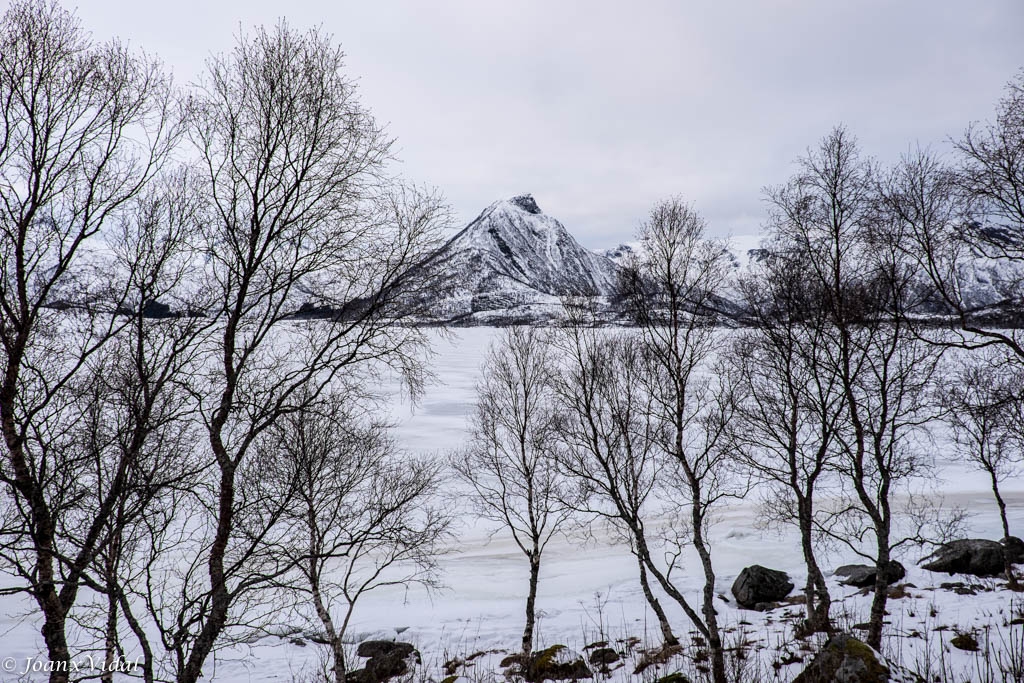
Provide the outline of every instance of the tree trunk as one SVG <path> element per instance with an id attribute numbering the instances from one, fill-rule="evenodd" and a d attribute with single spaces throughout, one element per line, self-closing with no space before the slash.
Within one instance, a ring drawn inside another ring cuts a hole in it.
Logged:
<path id="1" fill-rule="evenodd" d="M 703 636 L 707 637 L 707 626 L 683 595 L 667 578 L 659 569 L 652 560 L 646 544 L 646 539 L 634 529 L 638 552 L 648 570 L 653 574 L 661 587 L 683 610 L 694 626 Z"/>
<path id="2" fill-rule="evenodd" d="M 640 576 L 640 582 L 643 593 L 648 603 L 658 620 L 660 630 L 662 634 L 664 645 L 669 646 L 678 644 L 678 640 L 672 631 L 670 624 L 662 606 L 650 587 L 646 568 L 644 562 L 638 556 L 638 560 Z"/>
<path id="3" fill-rule="evenodd" d="M 49 578 L 37 590 L 37 600 L 43 611 L 45 620 L 41 630 L 47 649 L 49 661 L 54 668 L 49 677 L 50 683 L 65 683 L 69 682 L 70 654 L 65 634 L 66 615 L 57 595 L 52 576 L 52 554 L 49 569 Z"/>
<path id="4" fill-rule="evenodd" d="M 338 632 L 323 597 L 321 589 L 319 558 L 323 550 L 317 547 L 314 534 L 310 534 L 308 570 L 307 578 L 315 611 L 323 627 L 331 648 L 335 683 L 345 683 L 346 677 L 346 665 L 342 638 L 347 620 L 343 625 L 342 633 Z M 314 511 L 309 509 L 307 521 L 311 528 L 315 528 L 313 522 Z"/>
<path id="5" fill-rule="evenodd" d="M 216 454 L 220 445 L 219 454 L 221 477 L 218 505 L 218 524 L 214 541 L 211 547 L 208 562 L 211 589 L 210 594 L 211 598 L 209 614 L 194 643 L 184 668 L 178 675 L 178 683 L 196 683 L 202 675 L 202 668 L 226 623 L 230 602 L 230 598 L 224 568 L 224 561 L 232 528 L 234 495 L 234 467 L 227 459 L 220 441 L 215 439 L 214 449 Z"/>
<path id="6" fill-rule="evenodd" d="M 809 627 L 814 632 L 821 632 L 832 633 L 833 629 L 830 618 L 831 599 L 824 576 L 816 560 L 813 544 L 811 511 L 802 502 L 799 513 L 800 517 L 799 521 L 802 550 L 808 575 L 805 587 L 805 608 Z"/>
<path id="7" fill-rule="evenodd" d="M 530 566 L 529 589 L 526 605 L 526 622 L 523 634 L 522 645 L 522 650 L 524 654 L 528 654 L 532 651 L 535 623 L 535 607 L 540 565 L 540 554 L 537 552 L 530 556 Z"/>
<path id="8" fill-rule="evenodd" d="M 1006 509 L 1006 504 L 999 491 L 998 484 L 998 480 L 994 472 L 990 472 L 993 493 L 999 509 L 1004 538 L 1010 536 L 1010 533 Z"/>
<path id="9" fill-rule="evenodd" d="M 885 610 L 888 596 L 888 583 L 886 579 L 886 571 L 890 558 L 888 543 L 879 538 L 878 547 L 878 555 L 876 563 L 876 576 L 873 599 L 871 605 L 867 643 L 870 647 L 880 651 L 882 633 L 884 625 Z"/>
<path id="10" fill-rule="evenodd" d="M 154 667 L 154 656 L 146 634 L 142 626 L 134 616 L 131 610 L 129 601 L 123 590 L 117 585 L 116 590 L 122 613 L 129 626 L 135 635 L 143 652 L 142 657 L 142 676 L 144 683 L 154 683 L 155 678 Z"/>
<path id="11" fill-rule="evenodd" d="M 0 420 L 18 493 L 29 503 L 31 513 L 31 536 L 36 556 L 35 577 L 32 593 L 44 616 L 44 622 L 41 631 L 47 650 L 48 658 L 56 670 L 52 671 L 49 678 L 51 683 L 65 683 L 69 680 L 70 656 L 65 633 L 66 613 L 56 588 L 53 545 L 54 531 L 50 511 L 42 492 L 34 483 L 14 418 L 16 373 L 21 361 L 20 348 L 16 348 L 7 358 L 8 365 L 3 387 L 0 393 Z"/>
<path id="12" fill-rule="evenodd" d="M 335 627 L 329 612 L 323 602 L 319 587 L 315 586 L 312 591 L 314 606 L 317 614 L 324 628 L 331 648 L 335 683 L 345 683 L 346 677 L 346 665 L 342 640 Z"/>
<path id="13" fill-rule="evenodd" d="M 116 555 L 119 549 L 116 537 L 111 542 L 106 559 L 105 565 L 107 586 L 107 619 L 105 635 L 105 670 L 102 674 L 100 680 L 104 683 L 112 683 L 113 679 L 112 667 L 117 656 L 117 631 L 119 602 L 117 593 L 114 588 L 114 584 L 117 580 L 117 566 Z"/>
<path id="14" fill-rule="evenodd" d="M 712 672 L 712 682 L 717 683 L 728 683 L 726 673 L 724 657 L 724 651 L 713 602 L 714 598 L 715 577 L 709 549 L 703 537 L 701 518 L 695 508 L 694 513 L 694 545 L 700 557 L 705 577 L 702 610 L 707 630 L 707 636 Z"/>

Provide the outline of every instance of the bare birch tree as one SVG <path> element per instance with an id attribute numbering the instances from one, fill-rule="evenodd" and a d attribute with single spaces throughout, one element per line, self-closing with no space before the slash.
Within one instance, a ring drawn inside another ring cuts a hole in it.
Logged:
<path id="1" fill-rule="evenodd" d="M 767 191 L 772 207 L 772 231 L 781 243 L 806 255 L 805 275 L 815 283 L 822 312 L 820 330 L 829 337 L 826 344 L 828 373 L 837 377 L 844 398 L 836 436 L 842 450 L 837 469 L 851 492 L 847 506 L 836 512 L 836 520 L 848 520 L 843 533 L 832 534 L 872 560 L 877 568 L 867 641 L 874 648 L 880 647 L 887 596 L 887 571 L 894 549 L 912 540 L 898 532 L 895 496 L 900 487 L 928 471 L 921 435 L 924 425 L 935 416 L 929 404 L 930 385 L 941 352 L 920 339 L 905 314 L 913 305 L 915 271 L 900 254 L 901 230 L 889 223 L 881 207 L 874 166 L 860 156 L 855 140 L 842 128 L 836 128 L 798 162 L 799 170 L 787 184 Z M 857 545 L 869 540 L 870 554 Z"/>
<path id="2" fill-rule="evenodd" d="M 1024 347 L 1016 324 L 1006 326 L 1006 319 L 1017 316 L 1024 294 L 1024 142 L 1024 70 L 1006 85 L 1006 95 L 997 103 L 995 121 L 970 125 L 962 137 L 954 142 L 956 156 L 948 162 L 932 151 L 919 149 L 905 156 L 884 182 L 886 206 L 900 224 L 906 239 L 902 251 L 919 265 L 945 312 L 952 314 L 961 335 L 953 340 L 942 338 L 935 341 L 970 348 L 994 344 L 1003 346 L 1020 361 L 1024 363 Z M 996 301 L 980 301 L 973 295 L 970 268 L 972 262 L 985 271 L 989 297 L 995 295 Z"/>
<path id="3" fill-rule="evenodd" d="M 452 456 L 453 469 L 475 492 L 474 503 L 481 516 L 498 524 L 500 530 L 509 533 L 529 564 L 529 578 L 522 643 L 522 653 L 530 653 L 534 644 L 537 591 L 544 549 L 556 534 L 564 533 L 572 515 L 571 506 L 566 504 L 567 492 L 560 478 L 556 456 L 557 433 L 552 378 L 556 368 L 546 334 L 533 328 L 511 327 L 489 352 L 478 389 L 476 407 L 470 421 L 470 441 L 466 448 Z"/>
<path id="4" fill-rule="evenodd" d="M 964 460 L 987 475 L 999 513 L 1004 538 L 1011 536 L 1005 503 L 999 486 L 1006 480 L 1019 475 L 1024 461 L 1024 419 L 1021 396 L 1023 379 L 1001 349 L 988 348 L 973 351 L 962 359 L 952 381 L 940 389 L 945 421 L 951 427 L 954 439 Z"/>
<path id="5" fill-rule="evenodd" d="M 96 511 L 113 510 L 102 515 L 101 541 L 86 582 L 105 602 L 103 619 L 75 619 L 85 630 L 102 629 L 105 661 L 111 666 L 128 654 L 123 638 L 129 634 L 142 647 L 142 676 L 147 681 L 155 680 L 157 658 L 145 631 L 138 604 L 132 603 L 132 584 L 140 569 L 148 537 L 174 514 L 181 491 L 191 491 L 207 463 L 193 453 L 192 445 L 197 434 L 193 418 L 194 405 L 185 387 L 197 353 L 196 341 L 210 325 L 208 320 L 188 313 L 194 294 L 191 289 L 194 190 L 189 173 L 180 171 L 165 175 L 133 201 L 110 235 L 110 252 L 125 272 L 134 272 L 122 314 L 129 322 L 88 362 L 87 418 L 80 433 L 81 447 L 93 458 L 87 470 L 76 476 L 85 510 Z M 93 497 L 100 491 L 109 491 L 107 500 Z M 109 665 L 103 679 L 113 680 Z"/>
<path id="6" fill-rule="evenodd" d="M 119 270 L 103 247 L 104 231 L 159 171 L 177 140 L 176 108 L 170 84 L 157 63 L 115 42 L 100 44 L 87 35 L 75 16 L 49 1 L 30 1 L 11 4 L 0 21 L 0 314 L 0 372 L 0 418 L 5 446 L 0 478 L 4 485 L 4 557 L 38 606 L 43 619 L 42 633 L 54 681 L 67 681 L 71 649 L 65 627 L 89 568 L 104 541 L 103 529 L 119 503 L 132 453 L 85 501 L 72 493 L 82 488 L 88 456 L 73 433 L 88 420 L 79 399 L 88 389 L 91 360 L 131 319 L 114 314 L 128 305 L 129 293 L 147 264 L 132 262 L 129 273 Z"/>
<path id="7" fill-rule="evenodd" d="M 439 502 L 440 463 L 403 456 L 388 433 L 388 425 L 371 419 L 356 390 L 336 391 L 288 416 L 268 435 L 263 460 L 271 465 L 262 474 L 280 480 L 283 488 L 295 490 L 293 506 L 285 513 L 287 536 L 281 550 L 292 560 L 300 579 L 293 586 L 311 607 L 331 651 L 333 680 L 344 683 L 348 669 L 343 645 L 359 600 L 369 592 L 391 587 L 438 586 L 437 557 L 448 534 L 451 518 Z"/>
<path id="8" fill-rule="evenodd" d="M 718 364 L 735 394 L 736 411 L 727 428 L 729 446 L 767 487 L 763 506 L 773 522 L 796 525 L 807 572 L 805 590 L 806 625 L 810 631 L 831 631 L 830 609 L 831 599 L 816 552 L 820 499 L 829 491 L 831 470 L 837 454 L 836 434 L 842 410 L 843 393 L 834 368 L 827 363 L 827 348 L 832 338 L 821 328 L 814 284 L 805 277 L 801 254 L 771 249 L 754 274 L 740 281 L 740 289 L 753 325 L 737 333 Z"/>
<path id="9" fill-rule="evenodd" d="M 638 340 L 651 370 L 645 374 L 654 409 L 652 414 L 659 445 L 677 475 L 678 491 L 686 502 L 683 511 L 689 522 L 677 544 L 692 545 L 701 561 L 704 581 L 699 619 L 665 575 L 658 577 L 663 589 L 681 605 L 708 641 L 713 681 L 723 683 L 726 679 L 724 650 L 715 607 L 715 574 L 708 534 L 711 512 L 726 498 L 735 494 L 728 470 L 728 459 L 720 446 L 729 408 L 714 379 L 705 373 L 714 347 L 718 295 L 725 273 L 725 247 L 706 237 L 704 219 L 690 206 L 677 197 L 657 204 L 639 231 L 641 245 L 636 260 L 627 266 L 623 280 L 624 298 L 638 328 Z"/>
<path id="10" fill-rule="evenodd" d="M 652 548 L 660 537 L 658 529 L 648 529 L 649 520 L 661 511 L 657 503 L 659 483 L 665 463 L 660 454 L 650 418 L 653 398 L 645 390 L 644 374 L 647 370 L 643 356 L 632 335 L 612 333 L 587 327 L 576 311 L 570 310 L 570 324 L 553 339 L 560 354 L 560 370 L 555 381 L 560 417 L 558 423 L 560 446 L 558 454 L 560 469 L 578 491 L 573 505 L 579 513 L 603 521 L 626 542 L 637 561 L 641 590 L 658 623 L 664 646 L 672 646 L 678 643 L 665 610 L 651 586 L 648 568 L 655 564 Z"/>
<path id="11" fill-rule="evenodd" d="M 192 95 L 188 135 L 203 168 L 199 252 L 205 260 L 206 311 L 217 321 L 204 341 L 192 387 L 215 471 L 209 495 L 201 498 L 210 532 L 199 544 L 200 563 L 183 569 L 180 596 L 154 614 L 173 656 L 179 682 L 194 683 L 214 649 L 230 641 L 242 617 L 250 626 L 270 617 L 275 606 L 259 599 L 261 589 L 275 584 L 289 569 L 288 563 L 267 550 L 279 535 L 286 502 L 260 495 L 256 447 L 262 435 L 284 417 L 313 402 L 343 369 L 349 380 L 361 373 L 365 382 L 388 367 L 403 374 L 415 390 L 422 375 L 423 332 L 395 324 L 404 313 L 399 305 L 403 288 L 414 286 L 404 274 L 432 247 L 434 232 L 447 215 L 437 198 L 420 192 L 402 193 L 385 172 L 391 143 L 358 100 L 354 83 L 343 73 L 343 53 L 320 31 L 298 32 L 283 24 L 240 37 L 234 52 L 210 59 L 206 77 Z M 302 307 L 325 312 L 314 321 L 295 316 Z"/>

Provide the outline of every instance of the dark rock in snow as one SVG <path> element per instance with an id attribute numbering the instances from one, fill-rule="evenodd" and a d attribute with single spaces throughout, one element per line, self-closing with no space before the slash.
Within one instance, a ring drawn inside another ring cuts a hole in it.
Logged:
<path id="1" fill-rule="evenodd" d="M 402 658 L 406 657 L 414 651 L 414 646 L 410 643 L 398 641 L 384 640 L 370 640 L 359 643 L 357 650 L 357 656 L 370 658 L 382 655 L 387 655 L 396 654 Z"/>
<path id="2" fill-rule="evenodd" d="M 141 313 L 144 318 L 162 319 L 176 317 L 169 305 L 155 300 L 151 299 L 146 301 L 143 305 Z"/>
<path id="3" fill-rule="evenodd" d="M 508 673 L 520 676 L 530 683 L 540 683 L 547 680 L 575 680 L 592 678 L 592 673 L 580 655 L 564 645 L 556 644 L 542 650 L 533 652 L 529 656 L 521 654 L 511 655 L 502 660 L 501 667 L 512 666 Z"/>
<path id="4" fill-rule="evenodd" d="M 950 644 L 956 648 L 965 651 L 976 652 L 980 650 L 979 644 L 975 636 L 969 633 L 959 633 L 950 640 Z"/>
<path id="5" fill-rule="evenodd" d="M 414 658 L 418 663 L 419 655 L 411 643 L 397 641 L 379 640 L 361 642 L 357 649 L 357 655 L 361 657 L 368 657 L 365 668 L 349 673 L 347 678 L 358 683 L 384 683 L 392 678 L 406 674 L 409 670 L 409 659 Z"/>
<path id="6" fill-rule="evenodd" d="M 511 198 L 509 201 L 529 213 L 535 215 L 543 213 L 531 194 L 524 194 Z"/>
<path id="7" fill-rule="evenodd" d="M 655 683 L 691 683 L 690 679 L 680 672 L 673 672 L 656 680 Z"/>
<path id="8" fill-rule="evenodd" d="M 984 539 L 960 539 L 941 545 L 930 555 L 922 559 L 921 567 L 930 571 L 951 574 L 967 574 L 977 576 L 992 576 L 1001 574 L 1005 571 L 1006 561 L 1006 553 L 1003 545 L 998 542 Z"/>
<path id="9" fill-rule="evenodd" d="M 593 650 L 590 654 L 588 659 L 590 664 L 597 666 L 612 664 L 620 661 L 621 657 L 613 648 L 607 647 L 601 647 Z"/>
<path id="10" fill-rule="evenodd" d="M 1003 546 L 1005 555 L 1008 561 L 1013 564 L 1020 564 L 1024 563 L 1024 540 L 1014 536 L 1008 536 L 1000 540 L 1000 544 Z"/>
<path id="11" fill-rule="evenodd" d="M 851 635 L 839 634 L 830 639 L 807 667 L 794 679 L 793 683 L 887 683 L 891 680 L 889 668 L 883 663 L 878 653 L 861 641 Z"/>
<path id="12" fill-rule="evenodd" d="M 874 587 L 876 579 L 876 567 L 869 565 L 842 565 L 834 571 L 835 575 L 846 577 L 843 584 L 860 588 Z M 883 576 L 887 585 L 891 585 L 903 579 L 906 575 L 906 571 L 903 565 L 896 561 L 890 560 L 883 571 Z"/>
<path id="13" fill-rule="evenodd" d="M 749 609 L 754 609 L 760 603 L 772 603 L 783 599 L 793 590 L 794 586 L 785 572 L 766 568 L 759 565 L 754 565 L 743 569 L 733 584 L 732 589 L 733 595 L 740 606 Z"/>

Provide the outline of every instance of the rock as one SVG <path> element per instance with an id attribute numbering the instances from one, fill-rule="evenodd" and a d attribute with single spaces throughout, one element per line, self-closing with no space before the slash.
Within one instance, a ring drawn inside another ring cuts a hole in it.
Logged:
<path id="1" fill-rule="evenodd" d="M 528 657 L 521 654 L 511 655 L 501 661 L 501 667 L 509 666 L 514 667 L 508 673 L 521 676 L 530 683 L 540 683 L 547 680 L 576 680 L 592 678 L 592 673 L 580 655 L 564 645 L 556 644 L 542 650 L 533 652 Z"/>
<path id="2" fill-rule="evenodd" d="M 621 658 L 617 651 L 612 648 L 606 647 L 599 647 L 592 650 L 589 656 L 588 660 L 591 665 L 598 666 L 612 664 L 618 662 Z"/>
<path id="3" fill-rule="evenodd" d="M 513 653 L 504 657 L 500 660 L 499 665 L 501 668 L 514 667 L 521 669 L 525 668 L 528 661 L 529 657 L 520 653 Z"/>
<path id="4" fill-rule="evenodd" d="M 142 317 L 147 318 L 161 319 L 175 317 L 168 304 L 151 299 L 145 302 L 142 308 Z"/>
<path id="5" fill-rule="evenodd" d="M 409 670 L 409 659 L 419 662 L 419 654 L 411 643 L 386 640 L 372 640 L 360 643 L 357 649 L 357 656 L 369 658 L 364 668 L 350 673 L 347 677 L 359 683 L 382 683 L 392 678 L 406 674 Z"/>
<path id="6" fill-rule="evenodd" d="M 992 576 L 1004 573 L 1006 564 L 1006 556 L 1003 545 L 999 542 L 982 539 L 960 539 L 941 545 L 930 555 L 922 559 L 921 567 L 930 571 L 951 574 L 967 574 L 977 576 Z"/>
<path id="7" fill-rule="evenodd" d="M 406 674 L 409 670 L 409 666 L 406 658 L 398 656 L 397 650 L 390 653 L 376 656 L 369 659 L 366 664 L 365 669 L 367 676 L 367 680 L 377 683 L 381 683 L 394 677 Z"/>
<path id="8" fill-rule="evenodd" d="M 913 598 L 914 596 L 908 589 L 912 587 L 916 588 L 915 584 L 907 583 L 903 583 L 888 587 L 888 595 L 889 599 L 898 599 Z"/>
<path id="9" fill-rule="evenodd" d="M 732 594 L 740 606 L 749 609 L 753 608 L 759 603 L 770 603 L 782 600 L 793 590 L 794 586 L 785 572 L 769 569 L 756 564 L 742 570 L 732 586 Z"/>
<path id="10" fill-rule="evenodd" d="M 542 212 L 534 198 L 531 194 L 524 194 L 512 198 L 508 201 L 515 204 L 525 211 L 531 214 L 541 214 Z"/>
<path id="11" fill-rule="evenodd" d="M 878 653 L 857 638 L 847 634 L 840 634 L 830 638 L 823 648 L 806 668 L 794 679 L 793 683 L 887 683 L 891 680 L 890 670 Z"/>
<path id="12" fill-rule="evenodd" d="M 1000 543 L 1003 547 L 1005 555 L 1009 562 L 1013 564 L 1024 564 L 1024 540 L 1014 536 L 1007 536 L 1000 540 Z"/>
<path id="13" fill-rule="evenodd" d="M 976 638 L 971 633 L 959 633 L 950 640 L 950 644 L 954 647 L 961 650 L 975 652 L 980 650 L 979 644 Z"/>
<path id="14" fill-rule="evenodd" d="M 834 575 L 846 577 L 842 584 L 861 588 L 871 587 L 875 586 L 877 567 L 869 565 L 843 565 L 835 570 Z M 891 585 L 903 579 L 906 575 L 905 567 L 897 561 L 891 560 L 885 566 L 883 576 L 887 585 Z"/>
<path id="15" fill-rule="evenodd" d="M 683 647 L 677 643 L 675 644 L 664 644 L 660 647 L 643 651 L 634 670 L 634 675 L 643 673 L 647 668 L 653 666 L 659 666 L 668 663 L 673 657 L 683 654 Z M 698 647 L 703 647 L 703 645 L 698 645 Z"/>
<path id="16" fill-rule="evenodd" d="M 415 648 L 411 643 L 387 640 L 371 640 L 362 642 L 358 645 L 356 654 L 361 657 L 365 657 L 372 658 L 381 655 L 389 655 L 395 653 L 403 659 L 413 652 Z"/>
<path id="17" fill-rule="evenodd" d="M 689 678 L 680 672 L 673 672 L 656 680 L 655 683 L 691 683 Z"/>
<path id="18" fill-rule="evenodd" d="M 371 683 L 368 679 L 365 669 L 359 669 L 355 670 L 349 671 L 345 674 L 346 683 Z"/>

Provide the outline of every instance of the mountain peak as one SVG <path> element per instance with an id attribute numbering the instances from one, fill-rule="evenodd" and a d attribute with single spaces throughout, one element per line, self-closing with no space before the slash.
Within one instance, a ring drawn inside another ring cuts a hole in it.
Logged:
<path id="1" fill-rule="evenodd" d="M 614 293 L 617 277 L 617 266 L 609 260 L 582 247 L 558 220 L 542 211 L 531 194 L 521 194 L 510 198 L 496 201 L 436 252 L 422 267 L 431 271 L 437 282 L 445 282 L 444 298 L 434 304 L 438 317 L 456 320 L 479 319 L 529 320 L 545 311 L 561 311 L 560 296 L 608 297 Z"/>
<path id="2" fill-rule="evenodd" d="M 513 197 L 508 200 L 508 202 L 531 214 L 539 214 L 543 213 L 531 193 L 525 193 Z"/>

